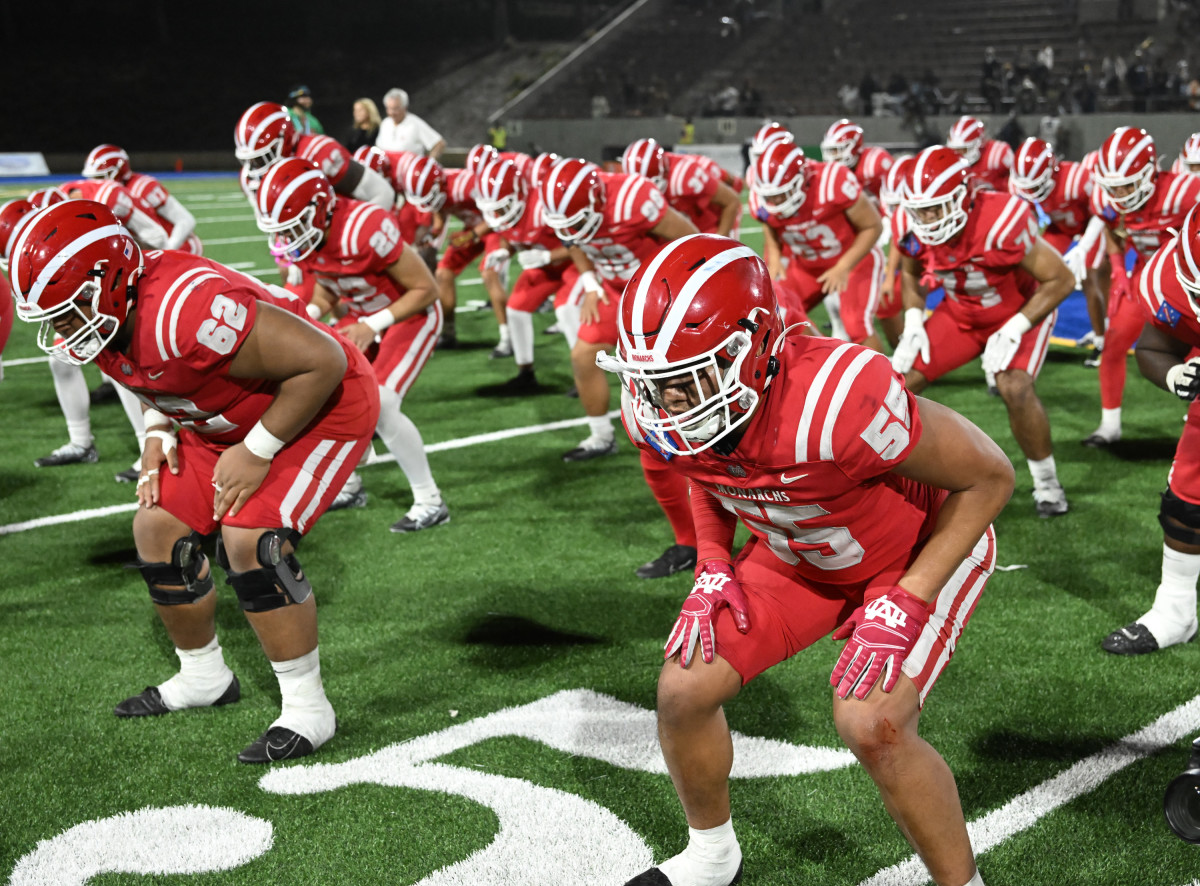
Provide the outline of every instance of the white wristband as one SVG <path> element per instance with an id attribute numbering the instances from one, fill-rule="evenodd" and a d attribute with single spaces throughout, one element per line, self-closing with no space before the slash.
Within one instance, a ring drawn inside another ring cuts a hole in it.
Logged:
<path id="1" fill-rule="evenodd" d="M 912 327 L 923 328 L 925 312 L 923 308 L 915 307 L 910 307 L 905 310 L 904 315 L 904 324 L 905 328 Z"/>
<path id="2" fill-rule="evenodd" d="M 276 437 L 267 430 L 259 420 L 250 430 L 243 441 L 247 449 L 253 454 L 265 460 L 271 460 L 280 449 L 284 446 L 285 442 Z"/>
<path id="3" fill-rule="evenodd" d="M 320 307 L 315 304 L 310 302 L 305 308 L 307 316 L 314 321 L 318 321 L 322 315 L 322 311 Z"/>
<path id="4" fill-rule="evenodd" d="M 360 320 L 365 325 L 372 329 L 378 335 L 395 323 L 395 318 L 388 307 L 381 310 Z"/>
<path id="5" fill-rule="evenodd" d="M 602 287 L 593 271 L 590 270 L 582 272 L 579 276 L 579 280 L 585 290 L 590 291 L 601 291 Z"/>
<path id="6" fill-rule="evenodd" d="M 148 428 L 160 425 L 165 425 L 169 427 L 173 427 L 172 422 L 162 413 L 155 409 L 151 408 L 143 411 L 143 427 Z"/>
<path id="7" fill-rule="evenodd" d="M 1032 328 L 1032 322 L 1022 313 L 1018 312 L 1005 323 L 1004 327 L 1018 336 L 1022 336 Z"/>

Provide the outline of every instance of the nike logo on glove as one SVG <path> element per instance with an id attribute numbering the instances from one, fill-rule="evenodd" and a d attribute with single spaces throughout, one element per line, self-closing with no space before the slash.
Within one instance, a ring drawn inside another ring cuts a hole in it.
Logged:
<path id="1" fill-rule="evenodd" d="M 808 476 L 808 473 L 800 474 L 789 478 L 786 473 L 781 473 L 780 480 L 785 485 L 795 482 Z"/>

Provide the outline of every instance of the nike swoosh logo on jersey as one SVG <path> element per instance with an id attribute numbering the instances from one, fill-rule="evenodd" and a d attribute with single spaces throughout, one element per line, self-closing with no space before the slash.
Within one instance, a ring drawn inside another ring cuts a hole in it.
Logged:
<path id="1" fill-rule="evenodd" d="M 781 482 L 786 485 L 797 481 L 807 476 L 807 473 L 797 475 L 789 478 L 785 473 L 781 473 L 780 478 Z"/>
<path id="2" fill-rule="evenodd" d="M 165 370 L 161 370 L 156 373 L 148 373 L 148 379 L 155 380 L 159 378 L 164 374 Z"/>

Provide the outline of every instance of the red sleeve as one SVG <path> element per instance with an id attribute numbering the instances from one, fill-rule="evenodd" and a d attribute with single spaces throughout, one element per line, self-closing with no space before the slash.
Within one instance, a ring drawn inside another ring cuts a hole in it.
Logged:
<path id="1" fill-rule="evenodd" d="M 1018 265 L 1032 250 L 1039 234 L 1037 221 L 1028 203 L 1020 198 L 1011 195 L 989 230 L 984 245 L 991 263 L 998 266 Z"/>
<path id="2" fill-rule="evenodd" d="M 636 186 L 630 205 L 630 224 L 638 229 L 648 231 L 657 225 L 665 213 L 667 206 L 665 198 L 655 185 L 648 180 L 642 179 Z"/>
<path id="3" fill-rule="evenodd" d="M 817 184 L 822 189 L 821 197 L 824 202 L 835 210 L 844 212 L 854 205 L 862 194 L 862 186 L 856 176 L 845 166 L 831 163 L 827 165 L 826 175 L 831 175 L 831 179 L 827 182 L 823 176 Z"/>
<path id="4" fill-rule="evenodd" d="M 356 235 L 351 254 L 368 256 L 367 269 L 381 273 L 401 258 L 405 245 L 399 227 L 394 217 L 384 209 L 370 204 L 364 204 L 372 207 L 366 213 L 366 217 Z"/>
<path id="5" fill-rule="evenodd" d="M 216 273 L 202 275 L 196 282 L 196 288 L 186 294 L 183 303 L 175 302 L 179 309 L 178 320 L 172 327 L 164 327 L 170 338 L 170 350 L 181 358 L 191 369 L 203 372 L 216 372 L 229 363 L 245 341 L 256 319 L 258 298 L 248 287 L 233 284 Z"/>
<path id="6" fill-rule="evenodd" d="M 697 570 L 705 560 L 718 559 L 732 561 L 732 548 L 737 522 L 736 515 L 724 508 L 714 496 L 696 483 L 690 485 L 690 500 L 697 541 Z"/>
<path id="7" fill-rule="evenodd" d="M 892 370 L 889 360 L 882 355 L 863 349 L 846 368 L 832 394 L 831 409 L 837 409 L 833 432 L 832 447 L 839 468 L 850 478 L 861 481 L 885 474 L 904 461 L 918 442 L 922 429 L 915 396 L 903 385 L 902 377 Z"/>

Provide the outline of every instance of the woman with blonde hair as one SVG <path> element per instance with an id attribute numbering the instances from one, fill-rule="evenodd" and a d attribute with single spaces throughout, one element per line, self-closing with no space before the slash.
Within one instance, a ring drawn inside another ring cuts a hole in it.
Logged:
<path id="1" fill-rule="evenodd" d="M 360 98 L 353 103 L 353 124 L 344 145 L 351 151 L 365 145 L 370 146 L 374 145 L 379 131 L 381 116 L 377 106 L 371 98 Z"/>

